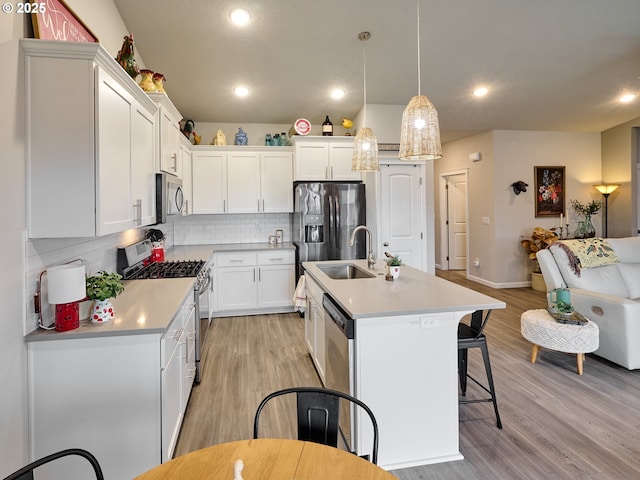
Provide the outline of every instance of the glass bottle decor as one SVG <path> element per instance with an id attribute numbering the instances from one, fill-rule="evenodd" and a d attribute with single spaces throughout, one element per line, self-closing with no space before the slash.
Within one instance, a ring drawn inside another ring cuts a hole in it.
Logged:
<path id="1" fill-rule="evenodd" d="M 583 237 L 584 233 L 584 222 L 582 221 L 577 221 L 578 225 L 574 233 L 574 238 L 578 239 L 585 238 Z"/>
<path id="2" fill-rule="evenodd" d="M 596 231 L 594 226 L 591 221 L 591 215 L 586 214 L 583 224 L 583 228 L 584 234 L 583 238 L 590 238 L 595 237 Z"/>

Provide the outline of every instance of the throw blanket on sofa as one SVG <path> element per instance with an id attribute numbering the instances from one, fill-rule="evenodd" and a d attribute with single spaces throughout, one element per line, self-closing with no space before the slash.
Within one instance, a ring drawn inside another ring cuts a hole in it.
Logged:
<path id="1" fill-rule="evenodd" d="M 601 238 L 590 238 L 586 239 L 563 240 L 555 242 L 559 246 L 566 252 L 569 258 L 571 268 L 577 276 L 580 276 L 580 268 L 591 268 L 618 263 L 619 259 L 612 248 L 607 241 Z"/>

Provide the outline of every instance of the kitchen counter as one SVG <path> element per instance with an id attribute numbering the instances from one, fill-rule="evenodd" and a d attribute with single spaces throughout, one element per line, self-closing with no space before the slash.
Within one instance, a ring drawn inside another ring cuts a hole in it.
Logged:
<path id="1" fill-rule="evenodd" d="M 247 250 L 292 250 L 296 248 L 293 244 L 288 242 L 276 244 L 270 244 L 266 242 L 258 243 L 213 244 L 185 245 L 174 246 L 166 251 L 165 258 L 166 261 L 180 260 L 188 260 L 199 259 L 208 260 L 212 254 L 220 252 L 249 251 Z"/>
<path id="2" fill-rule="evenodd" d="M 354 319 L 376 317 L 459 311 L 463 308 L 470 311 L 500 308 L 505 308 L 505 303 L 474 291 L 408 266 L 402 266 L 399 278 L 392 281 L 385 280 L 385 262 L 379 261 L 373 270 L 368 269 L 366 260 L 339 260 L 341 261 L 303 262 L 305 273 L 312 276 L 325 291 Z M 371 273 L 375 273 L 375 278 L 361 278 L 350 280 L 335 280 L 326 275 L 317 265 L 352 263 Z"/>
<path id="3" fill-rule="evenodd" d="M 354 321 L 354 337 L 349 348 L 349 361 L 335 362 L 339 349 L 332 347 L 346 341 L 346 337 L 334 326 L 330 316 L 324 313 L 323 329 L 316 328 L 316 336 L 320 337 L 324 349 L 326 383 L 331 384 L 330 371 L 338 379 L 349 368 L 351 394 L 365 402 L 375 414 L 380 432 L 378 465 L 390 470 L 463 459 L 459 449 L 459 408 L 458 401 L 458 368 L 457 330 L 460 319 L 474 311 L 504 308 L 506 303 L 404 265 L 397 280 L 385 281 L 383 261 L 373 270 L 368 270 L 366 260 L 303 262 L 305 272 L 323 291 L 331 296 Z M 376 275 L 372 278 L 331 280 L 318 266 L 351 263 Z M 358 454 L 362 454 L 360 445 L 370 445 L 372 435 L 366 420 L 356 422 L 356 429 L 353 433 Z M 494 423 L 493 412 L 488 403 L 485 410 L 477 409 L 478 420 Z M 312 318 L 306 316 L 305 325 L 309 325 Z"/>
<path id="4" fill-rule="evenodd" d="M 124 282 L 125 290 L 118 296 L 112 300 L 115 312 L 115 318 L 103 324 L 95 324 L 87 320 L 81 321 L 79 328 L 63 332 L 39 329 L 27 334 L 25 338 L 27 342 L 125 335 L 137 335 L 159 333 L 164 333 L 180 306 L 188 295 L 193 295 L 193 286 L 194 278 L 177 278 L 173 279 L 158 279 L 130 280 Z"/>

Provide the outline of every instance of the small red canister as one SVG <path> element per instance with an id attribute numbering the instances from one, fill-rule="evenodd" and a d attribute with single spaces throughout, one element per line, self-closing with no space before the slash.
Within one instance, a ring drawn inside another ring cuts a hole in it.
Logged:
<path id="1" fill-rule="evenodd" d="M 163 245 L 159 242 L 154 242 L 152 245 L 152 252 L 151 259 L 152 257 L 152 262 L 163 262 L 165 259 L 165 254 Z"/>

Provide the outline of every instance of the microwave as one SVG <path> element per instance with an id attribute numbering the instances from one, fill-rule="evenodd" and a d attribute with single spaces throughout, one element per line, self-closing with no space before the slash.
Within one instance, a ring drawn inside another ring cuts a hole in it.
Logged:
<path id="1" fill-rule="evenodd" d="M 166 223 L 169 216 L 180 216 L 184 214 L 184 195 L 182 187 L 182 180 L 174 176 L 159 172 L 156 176 L 156 223 Z"/>

